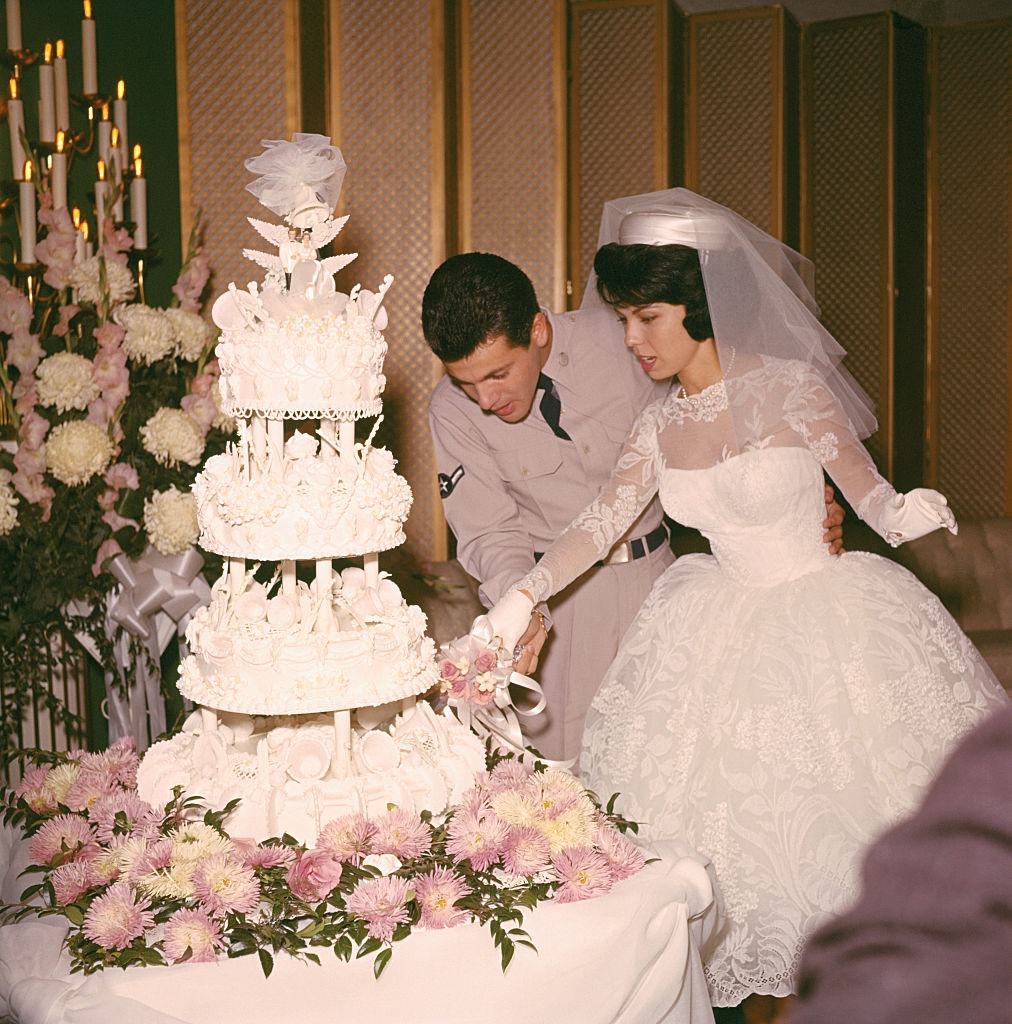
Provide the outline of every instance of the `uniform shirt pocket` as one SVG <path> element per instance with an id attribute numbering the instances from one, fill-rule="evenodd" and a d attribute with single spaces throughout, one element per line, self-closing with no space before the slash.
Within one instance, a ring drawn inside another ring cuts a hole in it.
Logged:
<path id="1" fill-rule="evenodd" d="M 538 517 L 542 523 L 553 523 L 557 517 L 555 511 L 560 499 L 556 476 L 563 463 L 562 445 L 558 439 L 551 437 L 535 444 L 512 450 L 494 453 L 494 458 L 511 493 L 521 508 Z"/>

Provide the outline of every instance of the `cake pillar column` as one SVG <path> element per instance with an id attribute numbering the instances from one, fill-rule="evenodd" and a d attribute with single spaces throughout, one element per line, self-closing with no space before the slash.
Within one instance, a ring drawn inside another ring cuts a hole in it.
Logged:
<path id="1" fill-rule="evenodd" d="M 332 620 L 332 610 L 331 591 L 333 576 L 333 568 L 332 563 L 328 558 L 316 561 L 316 580 L 317 598 L 322 602 L 317 623 L 321 633 L 329 633 Z"/>
<path id="2" fill-rule="evenodd" d="M 283 474 L 284 436 L 284 422 L 279 419 L 267 419 L 267 434 L 270 471 L 270 475 L 275 478 L 281 478 Z"/>
<path id="3" fill-rule="evenodd" d="M 351 772 L 351 714 L 350 709 L 334 712 L 335 742 L 335 755 L 336 775 L 340 778 L 347 777 Z"/>
<path id="4" fill-rule="evenodd" d="M 378 553 L 373 552 L 365 555 L 363 560 L 365 575 L 365 583 L 367 589 L 374 589 L 378 586 L 379 578 Z"/>
<path id="5" fill-rule="evenodd" d="M 261 474 L 263 468 L 266 464 L 267 444 L 267 437 L 266 424 L 262 416 L 253 415 L 250 422 L 252 440 L 253 458 L 251 464 L 250 479 L 257 479 Z"/>
<path id="6" fill-rule="evenodd" d="M 324 458 L 331 459 L 337 456 L 336 447 L 338 443 L 337 428 L 337 423 L 333 420 L 322 420 L 320 426 L 319 432 L 324 441 L 321 447 L 321 452 Z"/>

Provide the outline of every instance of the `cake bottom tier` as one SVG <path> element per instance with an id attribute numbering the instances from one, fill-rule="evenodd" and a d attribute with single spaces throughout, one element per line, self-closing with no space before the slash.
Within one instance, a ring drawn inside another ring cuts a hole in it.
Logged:
<path id="1" fill-rule="evenodd" d="M 199 796 L 215 810 L 237 797 L 240 802 L 224 824 L 233 837 L 261 840 L 286 833 L 311 846 L 324 825 L 341 815 L 358 812 L 374 817 L 384 814 L 390 804 L 416 812 L 427 810 L 438 816 L 459 800 L 485 766 L 484 745 L 447 710 L 437 714 L 426 702 L 417 702 L 396 715 L 383 727 L 365 728 L 375 717 L 374 710 L 352 729 L 351 763 L 344 775 L 337 759 L 337 736 L 332 715 L 265 720 L 243 715 L 221 715 L 213 727 L 198 711 L 191 716 L 180 734 L 152 746 L 142 760 L 137 781 L 140 797 L 157 807 L 171 800 L 174 786 L 182 786 L 185 794 Z"/>

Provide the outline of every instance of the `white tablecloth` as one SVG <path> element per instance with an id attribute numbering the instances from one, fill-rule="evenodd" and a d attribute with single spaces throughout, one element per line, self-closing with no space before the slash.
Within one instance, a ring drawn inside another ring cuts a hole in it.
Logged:
<path id="1" fill-rule="evenodd" d="M 20 1024 L 261 1024 L 330 1024 L 348 1019 L 396 1024 L 709 1024 L 713 1020 L 701 966 L 700 950 L 713 941 L 720 924 L 711 872 L 699 854 L 669 842 L 656 847 L 661 860 L 619 884 L 607 896 L 574 904 L 544 905 L 524 917 L 538 954 L 519 946 L 505 975 L 488 931 L 474 924 L 443 931 L 418 931 L 395 947 L 393 958 L 378 982 L 372 975 L 372 956 L 347 964 L 321 950 L 322 967 L 278 955 L 271 978 L 265 980 L 256 957 L 199 964 L 108 970 L 87 977 L 69 972 L 69 958 L 61 946 L 67 926 L 61 917 L 34 919 L 0 928 L 0 1014 Z M 25 865 L 26 845 L 7 828 L 0 835 L 3 898 L 15 900 L 30 882 L 16 876 Z"/>

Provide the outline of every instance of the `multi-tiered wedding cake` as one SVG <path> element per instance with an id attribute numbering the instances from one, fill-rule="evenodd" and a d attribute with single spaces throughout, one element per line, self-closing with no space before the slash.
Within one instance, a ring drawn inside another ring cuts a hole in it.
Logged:
<path id="1" fill-rule="evenodd" d="M 333 275 L 355 255 L 319 259 L 316 252 L 334 238 L 347 220 L 331 217 L 346 168 L 338 150 L 320 136 L 297 135 L 292 143 L 266 143 L 267 151 L 246 164 L 261 176 L 248 187 L 285 223 L 249 222 L 279 253 L 244 252 L 267 272 L 263 285 L 231 286 L 214 304 L 223 409 L 239 421 L 238 442 L 208 461 L 194 484 L 202 547 L 227 560 L 208 605 L 197 612 L 185 633 L 191 653 L 182 661 L 179 690 L 200 708 L 180 734 L 150 748 L 137 780 L 142 797 L 157 805 L 169 799 L 175 785 L 218 806 L 238 796 L 240 803 L 227 824 L 232 835 L 259 838 L 287 833 L 310 843 L 327 820 L 348 812 L 383 813 L 389 804 L 440 814 L 467 788 L 484 765 L 483 745 L 447 711 L 439 715 L 418 697 L 436 684 L 435 651 L 421 609 L 406 604 L 393 580 L 379 570 L 378 553 L 401 544 L 412 495 L 389 452 L 372 444 L 379 420 L 364 441 L 355 440 L 356 420 L 381 414 L 386 316 L 382 301 L 393 279 L 388 275 L 375 293 L 356 287 L 348 295 L 336 291 Z M 332 559 L 361 559 L 361 563 L 335 572 Z"/>

